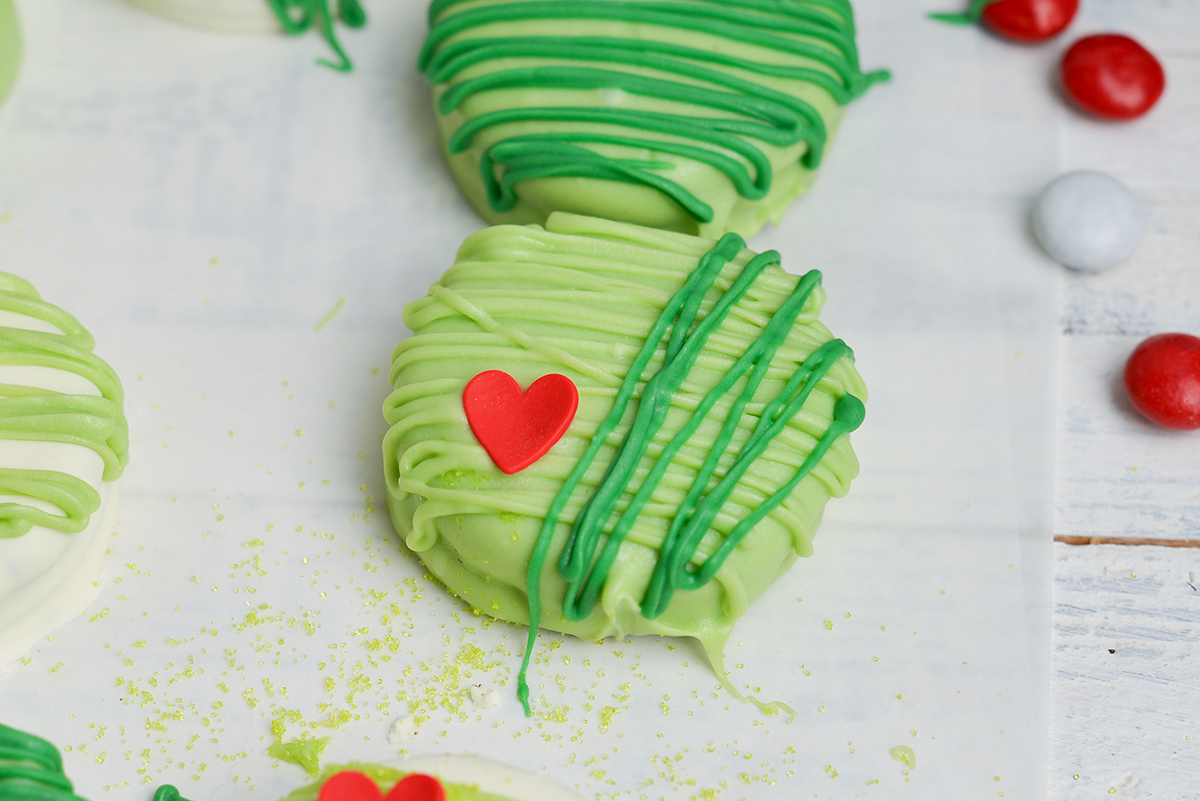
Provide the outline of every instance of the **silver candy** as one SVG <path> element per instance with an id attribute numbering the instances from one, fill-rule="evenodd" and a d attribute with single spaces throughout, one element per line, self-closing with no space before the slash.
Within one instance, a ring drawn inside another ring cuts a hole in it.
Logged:
<path id="1" fill-rule="evenodd" d="M 1038 240 L 1049 255 L 1063 265 L 1077 270 L 1096 271 L 1108 270 L 1130 259 L 1139 247 L 1145 232 L 1147 220 L 1139 197 L 1123 183 L 1106 174 L 1093 171 L 1079 171 L 1064 174 L 1049 184 L 1039 197 L 1033 209 L 1033 227 Z"/>

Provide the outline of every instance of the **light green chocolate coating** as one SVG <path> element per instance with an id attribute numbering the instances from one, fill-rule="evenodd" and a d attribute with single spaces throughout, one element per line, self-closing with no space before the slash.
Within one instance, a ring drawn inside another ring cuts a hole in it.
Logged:
<path id="1" fill-rule="evenodd" d="M 0 102 L 4 99 L 16 78 L 18 72 L 21 54 L 21 41 L 16 13 L 11 0 L 0 0 Z"/>
<path id="2" fill-rule="evenodd" d="M 104 462 L 103 481 L 115 481 L 121 475 L 128 460 L 129 439 L 121 383 L 110 366 L 92 353 L 94 339 L 72 315 L 42 300 L 32 285 L 17 276 L 0 272 L 0 311 L 16 313 L 38 320 L 62 332 L 37 331 L 0 325 L 0 366 L 34 367 L 65 371 L 86 379 L 97 387 L 101 395 L 69 394 L 22 384 L 0 383 L 0 439 L 68 443 L 92 449 Z M 54 504 L 62 511 L 60 515 L 20 502 L 0 502 L 0 538 L 18 537 L 39 525 L 71 534 L 86 530 L 90 517 L 101 505 L 101 497 L 87 482 L 64 472 L 0 467 L 0 495 L 32 497 Z"/>
<path id="3" fill-rule="evenodd" d="M 539 223 L 557 209 L 714 237 L 730 230 L 749 237 L 808 188 L 844 106 L 888 73 L 863 74 L 859 68 L 852 9 L 848 0 L 639 0 L 434 0 L 429 11 L 431 30 L 418 62 L 433 86 L 439 126 L 450 167 L 471 202 L 491 223 Z"/>
<path id="4" fill-rule="evenodd" d="M 711 287 L 696 297 L 697 332 L 752 264 L 762 270 L 709 331 L 670 393 L 661 394 L 657 428 L 627 466 L 630 481 L 608 481 L 618 451 L 636 422 L 648 381 L 688 348 L 685 336 L 653 333 L 656 322 L 717 242 L 560 212 L 542 228 L 502 226 L 469 237 L 453 266 L 424 298 L 407 307 L 404 320 L 414 332 L 393 354 L 384 454 L 390 509 L 396 529 L 435 575 L 472 606 L 501 619 L 526 624 L 533 604 L 540 626 L 589 639 L 646 634 L 695 637 L 703 644 L 720 676 L 722 650 L 736 619 L 795 559 L 812 554 L 812 540 L 828 497 L 844 495 L 859 467 L 844 429 L 834 424 L 836 409 L 867 393 L 847 350 L 817 319 L 825 297 L 817 281 L 787 275 L 776 262 L 734 247 L 719 260 Z M 465 384 L 479 372 L 505 369 L 524 388 L 548 373 L 564 373 L 579 388 L 579 409 L 567 433 L 543 458 L 519 474 L 505 475 L 493 464 L 467 425 L 460 398 Z M 584 574 L 561 557 L 582 512 L 605 484 L 616 489 L 607 526 L 580 539 L 610 562 L 579 596 Z M 763 369 L 750 370 L 745 355 L 760 348 L 773 319 L 786 321 L 788 300 L 801 304 Z M 704 526 L 691 533 L 678 530 L 680 506 L 720 498 Z M 649 603 L 665 544 L 681 590 Z M 633 385 L 631 404 L 621 403 L 622 387 L 648 339 L 651 355 Z M 761 416 L 777 414 L 778 430 L 754 446 L 755 433 Z M 714 393 L 733 371 L 759 382 L 745 398 L 746 378 Z M 771 402 L 799 398 L 787 414 L 771 412 Z M 621 517 L 619 548 L 604 549 Z M 668 541 L 677 535 L 693 538 L 682 551 Z M 702 565 L 712 559 L 721 566 L 704 577 Z M 710 466 L 712 478 L 694 482 Z M 604 426 L 616 408 L 616 426 Z"/>

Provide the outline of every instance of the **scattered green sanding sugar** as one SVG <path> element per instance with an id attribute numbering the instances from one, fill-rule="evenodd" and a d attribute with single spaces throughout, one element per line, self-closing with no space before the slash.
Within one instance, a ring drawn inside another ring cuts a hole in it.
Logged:
<path id="1" fill-rule="evenodd" d="M 268 747 L 268 754 L 284 762 L 298 765 L 305 769 L 311 779 L 320 775 L 320 755 L 331 738 L 326 737 L 317 739 L 306 739 L 294 740 L 287 743 L 278 742 Z"/>

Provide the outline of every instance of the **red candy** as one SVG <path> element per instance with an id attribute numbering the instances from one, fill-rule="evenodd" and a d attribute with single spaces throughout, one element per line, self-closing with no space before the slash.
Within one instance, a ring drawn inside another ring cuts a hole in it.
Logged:
<path id="1" fill-rule="evenodd" d="M 436 777 L 417 773 L 408 775 L 395 785 L 385 798 L 373 780 L 361 773 L 353 771 L 347 771 L 336 774 L 328 779 L 321 789 L 317 801 L 445 801 L 446 796 L 444 787 Z"/>
<path id="2" fill-rule="evenodd" d="M 1134 350 L 1125 366 L 1124 385 L 1132 404 L 1145 417 L 1163 427 L 1180 430 L 1200 429 L 1200 338 L 1182 333 L 1165 333 L 1151 337 L 1143 342 Z"/>
<path id="3" fill-rule="evenodd" d="M 569 378 L 554 373 L 536 380 L 524 394 L 515 380 L 504 371 L 492 370 L 477 374 L 467 385 L 463 394 L 463 406 L 470 427 L 495 464 L 505 473 L 512 474 L 527 468 L 547 453 L 566 431 L 574 417 L 578 406 L 578 390 Z"/>
<path id="4" fill-rule="evenodd" d="M 1016 41 L 1031 43 L 1043 41 L 1056 35 L 1066 28 L 1075 17 L 1080 0 L 998 0 L 987 5 L 980 15 L 989 28 L 1000 35 Z"/>
<path id="5" fill-rule="evenodd" d="M 1065 54 L 1061 66 L 1062 84 L 1073 102 L 1086 112 L 1108 120 L 1129 120 L 1145 114 L 1158 100 L 1165 88 L 1165 72 L 1156 57 L 1131 38 L 1116 34 L 1100 34 L 1079 39 Z"/>

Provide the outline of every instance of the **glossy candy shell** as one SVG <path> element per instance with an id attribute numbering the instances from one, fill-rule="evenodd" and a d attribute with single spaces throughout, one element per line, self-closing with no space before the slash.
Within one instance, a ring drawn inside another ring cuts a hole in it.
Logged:
<path id="1" fill-rule="evenodd" d="M 1033 208 L 1033 227 L 1036 236 L 1049 255 L 1061 264 L 1073 269 L 1088 271 L 1102 271 L 1118 266 L 1132 257 L 1140 246 L 1146 227 L 1146 218 L 1139 197 L 1121 182 L 1107 174 L 1091 171 L 1078 171 L 1065 174 L 1055 179 L 1040 195 Z"/>
<path id="2" fill-rule="evenodd" d="M 1130 37 L 1116 34 L 1101 34 L 1080 39 L 1065 54 L 1060 68 L 1064 88 L 1071 100 L 1084 111 L 1101 118 L 1112 120 L 1130 120 L 1145 114 L 1157 103 L 1165 88 L 1165 72 L 1156 57 Z"/>
<path id="3" fill-rule="evenodd" d="M 1006 38 L 1019 42 L 1032 43 L 1044 41 L 1062 32 L 1073 20 L 1078 10 L 1079 0 L 1000 0 L 985 6 L 981 17 L 989 29 Z"/>
<path id="4" fill-rule="evenodd" d="M 1200 338 L 1182 333 L 1164 333 L 1149 338 L 1141 343 L 1130 356 L 1124 371 L 1124 386 L 1131 402 L 1140 413 L 1156 424 L 1170 429 L 1183 430 L 1200 429 Z"/>

